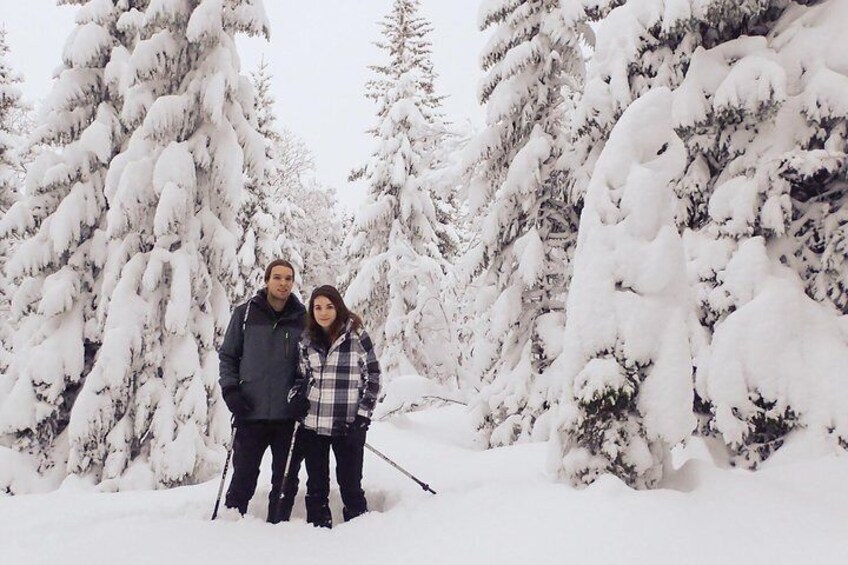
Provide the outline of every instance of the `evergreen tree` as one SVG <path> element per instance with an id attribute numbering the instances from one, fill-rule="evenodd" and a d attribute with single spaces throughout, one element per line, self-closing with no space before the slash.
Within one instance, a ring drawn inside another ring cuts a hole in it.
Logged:
<path id="1" fill-rule="evenodd" d="M 22 181 L 22 167 L 20 151 L 23 142 L 20 118 L 25 115 L 26 109 L 21 99 L 21 92 L 17 85 L 22 81 L 21 76 L 13 71 L 6 59 L 10 50 L 6 40 L 6 30 L 0 25 L 0 231 L 2 231 L 2 218 L 11 207 L 19 198 Z M 0 372 L 4 372 L 9 361 L 6 346 L 11 332 L 8 326 L 9 314 L 9 301 L 7 285 L 4 280 L 5 264 L 15 242 L 10 235 L 0 235 Z M 0 385 L 0 405 L 6 391 L 4 386 Z"/>
<path id="2" fill-rule="evenodd" d="M 369 85 L 368 96 L 378 102 L 377 126 L 372 130 L 378 144 L 371 160 L 360 173 L 368 184 L 368 197 L 345 244 L 346 262 L 351 274 L 345 297 L 352 308 L 362 313 L 381 353 L 381 365 L 389 377 L 410 373 L 424 375 L 439 382 L 446 382 L 456 374 L 455 340 L 450 318 L 444 310 L 440 292 L 443 280 L 444 260 L 439 250 L 436 214 L 432 196 L 423 180 L 429 156 L 440 131 L 439 98 L 434 93 L 429 39 L 430 25 L 419 13 L 418 0 L 396 0 L 382 24 L 384 41 L 378 44 L 389 56 L 386 65 L 372 67 L 378 75 Z"/>
<path id="3" fill-rule="evenodd" d="M 839 217 L 845 138 L 844 107 L 833 95 L 845 79 L 823 67 L 845 13 L 844 6 L 831 2 L 805 2 L 803 8 L 783 0 L 734 3 L 715 1 L 669 5 L 660 1 L 602 3 L 589 17 L 602 19 L 597 27 L 597 42 L 584 94 L 577 105 L 574 121 L 575 142 L 567 157 L 580 165 L 568 178 L 571 197 L 582 198 L 583 186 L 593 186 L 605 145 L 632 102 L 662 86 L 673 89 L 673 128 L 686 147 L 685 173 L 671 183 L 676 196 L 676 221 L 682 235 L 700 324 L 689 323 L 695 371 L 695 407 L 702 415 L 701 431 L 722 437 L 739 461 L 753 467 L 776 448 L 790 431 L 801 426 L 831 434 L 835 444 L 845 445 L 847 386 L 827 360 L 845 357 L 847 345 L 822 328 L 836 326 L 821 307 L 800 294 L 805 282 L 810 294 L 838 307 L 839 285 L 826 282 L 839 270 L 840 254 L 825 253 L 820 234 L 830 230 L 834 250 L 839 249 Z M 574 381 L 565 378 L 561 421 L 555 436 L 563 455 L 556 470 L 575 480 L 590 481 L 601 468 L 634 482 L 634 475 L 624 465 L 609 465 L 609 455 L 633 450 L 633 434 L 621 434 L 598 460 L 599 444 L 586 448 L 586 442 L 633 416 L 632 403 L 640 404 L 638 388 L 590 410 L 575 392 Z M 591 323 L 581 330 L 577 320 L 566 336 L 562 363 L 573 368 L 575 354 L 591 336 Z M 804 338 L 793 341 L 774 329 L 798 324 Z M 659 476 L 648 473 L 639 486 L 654 484 Z M 795 361 L 799 354 L 811 358 L 803 369 Z M 665 447 L 653 454 L 657 472 Z M 668 408 L 683 419 L 679 405 Z M 751 338 L 767 332 L 769 340 Z M 757 344 L 768 342 L 767 353 Z"/>
<path id="4" fill-rule="evenodd" d="M 848 76 L 829 67 L 827 61 L 841 25 L 848 19 L 845 6 L 837 2 L 806 2 L 803 8 L 786 1 L 776 0 L 732 6 L 718 1 L 706 4 L 702 17 L 720 38 L 694 53 L 681 92 L 680 128 L 689 149 L 691 174 L 680 190 L 688 204 L 689 254 L 696 280 L 699 316 L 704 332 L 701 360 L 696 376 L 696 407 L 703 416 L 702 432 L 723 437 L 736 462 L 754 468 L 780 446 L 788 434 L 799 427 L 829 432 L 836 443 L 845 442 L 848 422 L 838 415 L 848 412 L 848 395 L 816 358 L 800 370 L 790 361 L 802 341 L 784 344 L 770 357 L 784 360 L 778 369 L 767 369 L 769 363 L 749 361 L 756 349 L 735 350 L 730 336 L 759 331 L 753 312 L 779 293 L 783 300 L 769 311 L 789 317 L 776 323 L 803 326 L 803 319 L 820 318 L 812 301 L 803 299 L 802 290 L 831 309 L 831 316 L 846 313 L 848 208 L 845 188 L 848 110 L 841 95 Z M 814 336 L 814 326 L 802 333 Z"/>
<path id="5" fill-rule="evenodd" d="M 96 314 L 104 326 L 102 345 L 96 360 L 79 393 L 70 415 L 68 470 L 120 488 L 122 475 L 131 469 L 136 482 L 144 478 L 149 486 L 172 486 L 206 478 L 220 460 L 215 448 L 229 431 L 217 388 L 217 345 L 229 320 L 230 308 L 226 288 L 238 279 L 236 219 L 245 175 L 260 179 L 265 162 L 265 142 L 251 121 L 253 98 L 249 79 L 239 74 L 234 34 L 267 35 L 267 24 L 260 1 L 160 0 L 120 21 L 124 30 L 139 36 L 120 77 L 126 93 L 120 117 L 131 135 L 129 141 L 111 163 L 104 187 L 109 204 L 106 235 L 109 242 L 103 258 L 104 279 Z"/>
<path id="6" fill-rule="evenodd" d="M 303 250 L 303 263 L 302 286 L 306 296 L 315 288 L 325 284 L 338 285 L 338 276 L 348 268 L 343 264 L 342 249 L 344 238 L 343 220 L 340 212 L 335 190 L 321 186 L 314 182 L 302 181 L 292 187 L 292 200 L 304 213 L 294 218 L 291 231 Z"/>
<path id="7" fill-rule="evenodd" d="M 56 440 L 64 434 L 78 392 L 89 371 L 101 341 L 102 326 L 95 317 L 93 306 L 101 297 L 102 260 L 108 245 L 102 229 L 107 207 L 103 189 L 108 165 L 127 137 L 119 116 L 123 90 L 118 78 L 135 37 L 124 29 L 122 22 L 135 13 L 110 2 L 78 0 L 61 2 L 80 5 L 76 27 L 65 44 L 62 67 L 49 99 L 46 116 L 33 135 L 33 142 L 53 149 L 43 151 L 27 170 L 26 197 L 14 204 L 3 218 L 2 237 L 23 237 L 5 266 L 13 290 L 9 316 L 14 331 L 5 346 L 12 351 L 9 363 L 10 391 L 0 409 L 0 433 L 19 450 L 35 453 L 42 471 L 62 461 L 67 448 Z"/>
<path id="8" fill-rule="evenodd" d="M 22 81 L 22 77 L 14 71 L 6 60 L 9 50 L 6 38 L 7 33 L 4 27 L 0 26 L 0 217 L 7 212 L 14 202 L 18 199 L 19 189 L 19 173 L 21 168 L 17 149 L 21 142 L 20 137 L 21 133 L 14 122 L 16 111 L 20 112 L 22 108 L 21 93 L 18 86 Z M 0 257 L 5 258 L 6 253 L 0 247 Z"/>
<path id="9" fill-rule="evenodd" d="M 465 277 L 475 289 L 475 323 L 470 371 L 481 378 L 484 386 L 480 399 L 477 424 L 484 442 L 494 447 L 529 438 L 538 418 L 550 408 L 544 386 L 537 380 L 557 354 L 562 329 L 567 276 L 563 266 L 568 265 L 577 225 L 577 209 L 562 190 L 565 167 L 559 162 L 567 138 L 565 107 L 583 77 L 583 60 L 580 52 L 581 26 L 585 17 L 580 5 L 564 11 L 556 0 L 486 2 L 480 12 L 480 29 L 495 28 L 481 58 L 486 74 L 479 93 L 481 102 L 487 104 L 487 126 L 469 146 L 468 160 L 476 170 L 469 189 L 469 211 L 475 222 L 476 237 L 462 261 Z"/>
<path id="10" fill-rule="evenodd" d="M 346 270 L 342 263 L 342 248 L 345 232 L 335 190 L 321 185 L 314 178 L 314 156 L 303 141 L 286 128 L 281 128 L 274 144 L 274 158 L 275 198 L 283 203 L 281 221 L 285 226 L 285 237 L 290 239 L 289 245 L 298 251 L 302 263 L 299 276 L 300 287 L 306 296 L 316 287 L 325 284 L 337 284 L 339 275 Z"/>
<path id="11" fill-rule="evenodd" d="M 470 238 L 466 228 L 468 222 L 467 213 L 462 206 L 461 197 L 461 187 L 467 184 L 470 176 L 467 170 L 462 166 L 461 157 L 469 141 L 469 136 L 462 133 L 452 126 L 446 124 L 439 126 L 433 139 L 437 142 L 430 150 L 430 155 L 423 176 L 423 183 L 431 188 L 436 220 L 434 227 L 437 237 L 439 251 L 447 265 L 455 265 Z"/>
<path id="12" fill-rule="evenodd" d="M 284 153 L 284 138 L 275 128 L 274 100 L 270 91 L 272 78 L 267 72 L 267 65 L 263 59 L 257 71 L 251 75 L 256 95 L 254 105 L 257 121 L 257 130 L 265 140 L 266 165 L 260 176 L 249 179 L 242 194 L 238 222 L 241 233 L 238 256 L 240 275 L 236 285 L 231 291 L 232 304 L 239 304 L 245 301 L 264 284 L 264 269 L 273 259 L 284 258 L 292 262 L 298 274 L 302 274 L 303 260 L 299 242 L 295 240 L 291 227 L 295 219 L 303 216 L 303 211 L 291 202 L 291 197 L 286 178 L 290 173 L 285 167 L 287 157 Z"/>
<path id="13" fill-rule="evenodd" d="M 636 488 L 656 486 L 670 460 L 670 447 L 687 438 L 696 424 L 692 410 L 692 365 L 687 326 L 691 315 L 686 277 L 683 245 L 675 223 L 675 199 L 671 187 L 684 172 L 687 156 L 683 143 L 673 130 L 671 116 L 672 96 L 669 89 L 655 89 L 636 100 L 620 118 L 596 164 L 581 217 L 579 242 L 574 260 L 574 274 L 569 293 L 565 351 L 550 368 L 564 380 L 564 392 L 554 433 L 553 470 L 576 485 L 592 483 L 601 473 L 612 473 Z"/>

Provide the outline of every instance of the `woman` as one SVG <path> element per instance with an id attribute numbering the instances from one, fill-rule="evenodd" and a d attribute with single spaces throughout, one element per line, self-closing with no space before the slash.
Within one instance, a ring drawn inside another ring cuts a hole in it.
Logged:
<path id="1" fill-rule="evenodd" d="M 292 389 L 289 401 L 296 418 L 303 419 L 298 443 L 303 447 L 308 478 L 306 499 L 307 521 L 315 526 L 332 527 L 332 520 L 329 505 L 329 453 L 332 448 L 336 462 L 336 475 L 344 507 L 342 516 L 347 521 L 367 511 L 367 504 L 361 484 L 364 446 L 367 431 L 380 388 L 380 369 L 370 337 L 362 328 L 361 318 L 347 309 L 338 290 L 332 286 L 325 285 L 313 290 L 308 306 L 307 329 L 300 343 L 300 360 L 301 374 Z"/>

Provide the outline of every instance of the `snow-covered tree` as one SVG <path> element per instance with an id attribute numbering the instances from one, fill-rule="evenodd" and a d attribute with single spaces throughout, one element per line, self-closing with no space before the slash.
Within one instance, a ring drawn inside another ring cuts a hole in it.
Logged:
<path id="1" fill-rule="evenodd" d="M 21 99 L 21 92 L 18 86 L 22 80 L 21 76 L 13 70 L 7 60 L 9 48 L 6 38 L 6 29 L 0 25 L 0 219 L 20 197 L 22 170 L 20 150 L 23 144 L 20 118 L 26 115 L 26 108 Z M 15 242 L 9 234 L 0 236 L 0 372 L 4 371 L 8 363 L 8 352 L 5 348 L 9 338 L 9 292 L 4 281 L 5 264 Z M 0 404 L 7 388 L 0 384 Z"/>
<path id="2" fill-rule="evenodd" d="M 203 479 L 220 462 L 216 447 L 228 432 L 226 418 L 217 393 L 217 357 L 215 349 L 231 314 L 226 288 L 238 279 L 236 219 L 245 176 L 260 179 L 265 161 L 265 141 L 251 121 L 253 98 L 250 80 L 240 74 L 234 34 L 267 35 L 268 25 L 260 0 L 155 0 L 142 12 L 133 10 L 119 21 L 119 28 L 140 38 L 125 60 L 120 81 L 126 96 L 120 116 L 132 137 L 111 163 L 106 180 L 108 245 L 103 254 L 104 280 L 95 318 L 104 326 L 102 344 L 95 362 L 80 391 L 70 415 L 68 471 L 120 488 L 122 475 L 131 473 L 134 482 L 154 486 L 176 485 Z"/>
<path id="3" fill-rule="evenodd" d="M 580 46 L 585 15 L 579 3 L 562 4 L 557 0 L 484 1 L 479 12 L 480 29 L 494 28 L 480 60 L 486 73 L 478 95 L 486 107 L 486 127 L 468 146 L 467 161 L 475 172 L 468 191 L 469 213 L 475 220 L 476 238 L 461 262 L 465 278 L 476 289 L 474 311 L 476 320 L 469 371 L 483 382 L 477 422 L 484 444 L 503 445 L 530 438 L 537 420 L 549 409 L 547 394 L 537 379 L 559 351 L 569 261 L 577 227 L 577 209 L 562 190 L 565 169 L 559 161 L 567 138 L 567 103 L 583 80 L 584 64 Z"/>
<path id="4" fill-rule="evenodd" d="M 291 157 L 283 153 L 287 148 L 284 137 L 275 128 L 274 100 L 271 91 L 271 76 L 263 59 L 257 71 L 251 74 L 256 95 L 254 105 L 258 130 L 265 140 L 266 165 L 259 175 L 249 178 L 242 193 L 238 219 L 238 223 L 241 233 L 238 255 L 240 276 L 234 288 L 229 289 L 232 303 L 237 304 L 244 302 L 262 285 L 265 267 L 274 259 L 285 258 L 294 265 L 298 273 L 302 273 L 303 261 L 301 247 L 292 230 L 293 223 L 304 215 L 303 210 L 292 202 L 290 188 L 292 184 L 288 180 Z"/>
<path id="5" fill-rule="evenodd" d="M 837 444 L 842 442 L 846 401 L 839 377 L 830 376 L 822 363 L 810 365 L 817 378 L 806 380 L 797 375 L 791 357 L 797 349 L 780 345 L 769 354 L 788 370 L 771 371 L 771 365 L 752 361 L 761 349 L 735 349 L 741 335 L 761 331 L 750 314 L 779 293 L 809 320 L 817 319 L 816 309 L 796 294 L 804 285 L 811 296 L 840 309 L 844 263 L 843 227 L 845 127 L 844 75 L 827 67 L 831 46 L 840 44 L 835 31 L 846 19 L 844 3 L 823 1 L 796 3 L 783 0 L 680 2 L 642 1 L 598 3 L 588 14 L 599 21 L 595 49 L 584 92 L 574 114 L 575 139 L 567 157 L 580 165 L 568 178 L 571 197 L 578 198 L 596 170 L 596 162 L 618 120 L 634 100 L 660 86 L 673 89 L 673 126 L 688 150 L 685 172 L 673 185 L 677 200 L 676 220 L 683 235 L 698 324 L 690 324 L 695 370 L 695 408 L 703 414 L 702 432 L 721 435 L 739 460 L 754 466 L 778 446 L 793 428 L 807 427 L 828 432 Z M 831 392 L 826 410 L 817 400 L 825 389 Z M 783 263 L 796 272 L 795 283 L 774 281 L 791 278 Z M 824 339 L 837 357 L 841 348 Z M 800 394 L 802 382 L 816 389 Z M 775 309 L 787 314 L 787 305 Z"/>
<path id="6" fill-rule="evenodd" d="M 66 441 L 56 442 L 65 432 L 77 394 L 89 371 L 101 339 L 102 326 L 95 317 L 93 305 L 102 296 L 100 287 L 102 260 L 108 245 L 102 229 L 107 207 L 104 190 L 107 167 L 127 137 L 119 116 L 124 90 L 118 80 L 135 37 L 122 31 L 121 19 L 138 13 L 108 1 L 61 1 L 78 6 L 76 26 L 66 42 L 62 58 L 64 62 L 47 103 L 47 114 L 33 135 L 32 142 L 49 147 L 27 168 L 26 196 L 11 207 L 0 224 L 0 237 L 23 237 L 5 266 L 12 287 L 10 317 L 14 332 L 6 345 L 12 350 L 8 372 L 11 388 L 0 409 L 0 434 L 19 450 L 36 453 L 41 471 L 63 461 Z"/>
<path id="7" fill-rule="evenodd" d="M 702 430 L 722 436 L 738 463 L 754 468 L 774 451 L 795 428 L 831 435 L 835 444 L 847 445 L 848 379 L 828 364 L 834 355 L 844 355 L 847 340 L 820 334 L 817 328 L 838 326 L 835 316 L 846 313 L 848 209 L 847 179 L 848 129 L 848 73 L 830 67 L 831 50 L 846 45 L 839 31 L 848 19 L 848 8 L 843 1 L 804 2 L 805 6 L 778 0 L 731 6 L 718 2 L 708 3 L 700 17 L 718 30 L 734 30 L 737 35 L 695 50 L 676 103 L 675 116 L 690 153 L 690 174 L 678 191 L 690 200 L 688 248 L 704 334 L 696 377 L 697 407 L 706 416 Z M 769 327 L 772 336 L 744 348 L 738 347 L 741 335 L 761 335 Z M 796 341 L 777 334 L 780 327 L 792 327 L 803 337 Z M 810 296 L 828 306 L 824 309 L 802 295 L 803 287 Z M 796 354 L 810 359 L 802 365 L 794 361 Z M 767 319 L 754 315 L 771 308 Z"/>
<path id="8" fill-rule="evenodd" d="M 463 131 L 452 125 L 443 125 L 442 134 L 434 137 L 437 142 L 430 150 L 430 155 L 422 180 L 432 190 L 436 221 L 435 229 L 439 246 L 439 251 L 447 264 L 455 265 L 471 239 L 468 227 L 467 208 L 462 201 L 462 187 L 467 185 L 470 180 L 470 172 L 462 163 L 462 155 L 471 138 L 470 133 Z"/>
<path id="9" fill-rule="evenodd" d="M 320 186 L 311 177 L 314 167 L 313 154 L 301 139 L 285 127 L 278 127 L 271 90 L 271 78 L 264 59 L 252 77 L 256 95 L 255 103 L 258 131 L 265 137 L 267 162 L 263 184 L 257 185 L 252 182 L 248 184 L 240 214 L 240 225 L 247 226 L 245 243 L 249 234 L 254 234 L 257 252 L 252 275 L 243 275 L 246 285 L 244 299 L 261 281 L 262 270 L 271 257 L 282 257 L 292 261 L 298 272 L 298 284 L 306 292 L 322 284 L 335 284 L 337 276 L 342 272 L 341 248 L 344 237 L 334 191 Z M 243 244 L 239 253 L 240 264 L 244 273 L 247 246 Z M 258 223 L 273 219 L 270 231 Z M 265 234 L 264 252 L 258 253 L 264 247 L 259 244 Z M 270 248 L 274 254 L 267 254 Z"/>
<path id="10" fill-rule="evenodd" d="M 345 243 L 346 264 L 351 273 L 345 296 L 351 308 L 362 313 L 381 353 L 381 363 L 387 376 L 419 374 L 439 382 L 447 382 L 455 376 L 457 354 L 453 327 L 440 295 L 445 263 L 439 250 L 436 214 L 432 196 L 422 177 L 436 136 L 441 135 L 437 96 L 432 92 L 433 77 L 428 36 L 431 26 L 419 13 L 419 2 L 415 0 L 396 0 L 382 24 L 384 40 L 379 46 L 388 54 L 388 63 L 374 68 L 378 78 L 369 85 L 369 96 L 378 102 L 377 124 L 373 131 L 377 146 L 370 161 L 360 173 L 368 185 L 368 196 Z"/>
<path id="11" fill-rule="evenodd" d="M 696 423 L 692 410 L 692 363 L 688 335 L 688 319 L 692 313 L 686 280 L 684 248 L 675 223 L 674 181 L 685 172 L 686 149 L 673 130 L 671 117 L 672 95 L 668 89 L 656 89 L 634 101 L 619 120 L 597 162 L 585 198 L 569 296 L 564 352 L 550 369 L 563 379 L 563 392 L 553 433 L 553 471 L 577 485 L 592 483 L 599 474 L 612 473 L 637 489 L 656 485 L 670 456 L 670 447 L 688 437 Z"/>
<path id="12" fill-rule="evenodd" d="M 348 269 L 343 262 L 342 249 L 344 235 L 343 218 L 334 189 L 322 186 L 313 181 L 303 181 L 292 186 L 291 199 L 304 213 L 293 219 L 291 230 L 292 235 L 300 245 L 302 250 L 303 265 L 301 277 L 301 283 L 304 294 L 310 293 L 314 288 L 326 284 L 337 285 L 339 276 Z"/>
<path id="13" fill-rule="evenodd" d="M 0 26 L 0 217 L 6 212 L 18 198 L 20 163 L 18 153 L 18 147 L 21 143 L 21 133 L 14 122 L 16 112 L 22 111 L 21 91 L 18 85 L 22 82 L 22 77 L 12 69 L 7 60 L 9 49 L 6 37 L 7 32 L 4 27 Z M 0 247 L 0 258 L 5 256 L 4 250 Z"/>
<path id="14" fill-rule="evenodd" d="M 424 110 L 429 125 L 426 139 L 422 139 L 421 163 L 419 167 L 421 184 L 428 187 L 435 211 L 436 220 L 433 224 L 442 258 L 449 263 L 458 256 L 461 244 L 456 228 L 459 212 L 457 172 L 459 168 L 452 163 L 459 147 L 465 141 L 445 119 L 442 110 L 444 96 L 439 95 L 435 84 L 437 77 L 431 58 L 431 43 L 428 37 L 433 28 L 428 20 L 418 15 L 419 2 L 398 2 L 393 5 L 392 12 L 379 23 L 385 39 L 374 43 L 390 55 L 388 63 L 368 67 L 377 75 L 366 84 L 367 97 L 380 105 L 399 74 L 398 62 L 402 56 L 409 58 L 407 65 L 415 68 L 419 74 L 416 80 L 419 90 L 420 104 Z M 376 128 L 369 131 L 378 138 L 379 133 Z M 364 169 L 354 174 L 354 179 L 364 173 Z"/>

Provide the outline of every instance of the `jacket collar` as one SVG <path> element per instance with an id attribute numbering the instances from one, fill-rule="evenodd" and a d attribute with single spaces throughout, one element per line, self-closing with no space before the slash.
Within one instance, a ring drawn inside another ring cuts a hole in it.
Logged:
<path id="1" fill-rule="evenodd" d="M 290 294 L 282 311 L 278 313 L 272 308 L 267 299 L 267 288 L 260 288 L 250 301 L 251 303 L 263 309 L 268 314 L 281 319 L 289 319 L 304 315 L 306 310 L 299 298 L 295 294 Z"/>
<path id="2" fill-rule="evenodd" d="M 343 342 L 352 334 L 353 319 L 349 319 L 346 324 L 343 330 L 333 343 L 330 346 L 326 353 L 328 353 Z M 312 340 L 307 331 L 303 335 L 304 345 L 320 351 L 320 348 Z"/>

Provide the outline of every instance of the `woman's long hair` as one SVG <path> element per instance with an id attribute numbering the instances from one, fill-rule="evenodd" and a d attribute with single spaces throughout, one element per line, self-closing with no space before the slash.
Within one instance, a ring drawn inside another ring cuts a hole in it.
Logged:
<path id="1" fill-rule="evenodd" d="M 346 326 L 349 320 L 353 320 L 352 329 L 357 330 L 361 325 L 361 318 L 347 308 L 341 295 L 337 289 L 330 285 L 324 285 L 314 289 L 309 299 L 307 327 L 311 342 L 323 345 L 325 349 L 329 349 L 330 345 L 337 339 Z M 322 296 L 326 298 L 334 305 L 336 312 L 336 318 L 326 332 L 317 322 L 314 315 L 314 302 L 316 298 Z"/>

